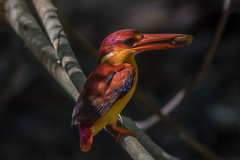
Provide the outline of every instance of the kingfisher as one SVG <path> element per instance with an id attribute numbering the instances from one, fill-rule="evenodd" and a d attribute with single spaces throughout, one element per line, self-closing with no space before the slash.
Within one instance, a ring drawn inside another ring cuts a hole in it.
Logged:
<path id="1" fill-rule="evenodd" d="M 124 129 L 118 126 L 117 125 L 117 120 L 120 113 L 126 105 L 134 93 L 138 79 L 138 68 L 135 61 L 134 56 L 138 53 L 149 50 L 160 50 L 174 48 L 190 44 L 194 38 L 190 35 L 178 34 L 143 34 L 140 32 L 133 29 L 123 29 L 115 32 L 107 36 L 102 43 L 99 52 L 99 64 L 90 74 L 87 79 L 73 110 L 72 117 L 72 125 L 77 125 L 80 136 L 80 147 L 82 151 L 87 152 L 91 148 L 94 136 L 106 126 L 109 125 L 121 135 L 127 133 L 135 135 L 132 131 Z M 118 141 L 119 136 L 115 139 Z"/>

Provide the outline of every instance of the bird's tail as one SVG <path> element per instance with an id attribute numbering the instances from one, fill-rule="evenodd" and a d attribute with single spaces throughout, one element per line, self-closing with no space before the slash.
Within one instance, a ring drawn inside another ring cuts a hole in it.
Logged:
<path id="1" fill-rule="evenodd" d="M 85 123 L 81 123 L 77 125 L 79 126 L 78 127 L 80 135 L 80 147 L 83 152 L 85 152 L 89 151 L 92 145 L 93 137 L 94 135 L 91 129 L 92 125 L 90 125 Z"/>

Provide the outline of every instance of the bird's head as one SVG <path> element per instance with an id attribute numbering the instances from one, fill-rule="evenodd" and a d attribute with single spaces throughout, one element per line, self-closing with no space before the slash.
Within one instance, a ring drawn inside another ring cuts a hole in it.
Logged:
<path id="1" fill-rule="evenodd" d="M 101 64 L 105 63 L 116 64 L 122 64 L 120 63 L 128 62 L 135 54 L 143 51 L 152 50 L 159 50 L 179 47 L 181 46 L 188 45 L 192 42 L 193 38 L 193 37 L 189 35 L 177 34 L 143 34 L 135 30 L 131 29 L 123 29 L 125 30 L 120 30 L 113 33 L 106 37 L 103 41 L 100 48 L 99 55 L 99 60 Z M 162 41 L 162 43 L 156 43 L 159 42 Z"/>

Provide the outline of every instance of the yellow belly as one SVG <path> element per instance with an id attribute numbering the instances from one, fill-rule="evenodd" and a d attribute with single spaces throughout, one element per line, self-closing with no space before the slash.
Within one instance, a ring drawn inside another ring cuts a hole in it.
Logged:
<path id="1" fill-rule="evenodd" d="M 134 57 L 133 57 L 129 63 L 131 64 L 135 71 L 136 77 L 136 78 L 132 87 L 130 91 L 123 97 L 115 102 L 111 108 L 107 111 L 105 115 L 98 119 L 93 125 L 91 129 L 95 135 L 107 125 L 110 125 L 116 123 L 117 121 L 118 116 L 123 109 L 131 98 L 135 90 L 137 83 L 138 77 L 138 73 L 137 66 L 135 62 Z"/>

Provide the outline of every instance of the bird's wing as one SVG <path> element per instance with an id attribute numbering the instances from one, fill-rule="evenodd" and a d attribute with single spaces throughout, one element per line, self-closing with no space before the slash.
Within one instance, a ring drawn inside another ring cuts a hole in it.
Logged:
<path id="1" fill-rule="evenodd" d="M 82 91 L 81 90 L 80 96 L 74 108 L 72 116 L 72 124 L 87 123 L 93 123 L 105 114 L 115 102 L 129 92 L 131 89 L 135 80 L 135 74 L 134 70 L 132 66 L 128 64 L 123 64 L 115 66 L 107 64 L 103 64 L 98 66 L 90 75 L 87 80 Z"/>

